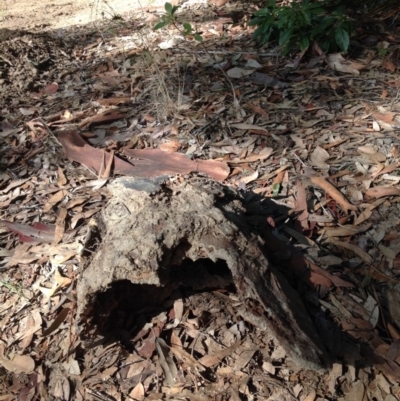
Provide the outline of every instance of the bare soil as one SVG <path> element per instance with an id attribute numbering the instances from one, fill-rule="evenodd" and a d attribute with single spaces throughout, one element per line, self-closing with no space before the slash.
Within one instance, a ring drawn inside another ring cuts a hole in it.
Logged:
<path id="1" fill-rule="evenodd" d="M 106 19 L 111 19 L 122 15 L 127 16 L 131 12 L 140 8 L 157 7 L 165 3 L 161 0 L 57 0 L 43 0 L 39 1 L 25 0 L 3 0 L 0 10 L 0 14 L 1 28 L 13 30 L 46 30 L 66 28 L 76 25 L 83 25 L 93 22 Z"/>

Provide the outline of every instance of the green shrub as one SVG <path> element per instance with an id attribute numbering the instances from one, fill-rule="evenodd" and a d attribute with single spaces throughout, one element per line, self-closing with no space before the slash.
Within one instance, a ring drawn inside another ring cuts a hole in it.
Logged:
<path id="1" fill-rule="evenodd" d="M 172 3 L 167 2 L 164 7 L 165 9 L 165 14 L 161 15 L 160 20 L 152 29 L 156 30 L 172 25 L 180 31 L 183 36 L 187 36 L 192 35 L 197 41 L 201 42 L 203 38 L 201 35 L 194 31 L 190 23 L 185 22 L 180 26 L 176 18 L 176 11 L 178 10 L 178 6 L 172 6 Z"/>
<path id="2" fill-rule="evenodd" d="M 303 0 L 300 2 L 294 2 L 289 6 L 277 6 L 275 0 L 268 0 L 267 5 L 263 8 L 254 13 L 254 17 L 249 24 L 258 27 L 252 37 L 258 40 L 260 44 L 264 44 L 272 40 L 277 40 L 283 51 L 284 56 L 292 50 L 298 49 L 303 50 L 307 49 L 313 42 L 317 42 L 323 51 L 328 52 L 336 51 L 339 49 L 344 52 L 347 52 L 349 45 L 349 37 L 352 31 L 352 25 L 349 19 L 345 14 L 345 9 L 343 5 L 332 12 L 327 12 L 324 8 L 324 3 L 319 1 Z"/>

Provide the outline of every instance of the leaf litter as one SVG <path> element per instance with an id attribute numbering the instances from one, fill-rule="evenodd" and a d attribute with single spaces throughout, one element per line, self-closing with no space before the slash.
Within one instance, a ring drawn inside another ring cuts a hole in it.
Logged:
<path id="1" fill-rule="evenodd" d="M 100 31 L 78 27 L 61 38 L 51 33 L 27 33 L 1 42 L 2 98 L 0 196 L 1 217 L 0 276 L 0 377 L 1 399 L 141 400 L 174 399 L 337 400 L 400 399 L 400 314 L 399 180 L 399 137 L 400 113 L 395 45 L 399 42 L 398 26 L 391 32 L 388 57 L 382 57 L 378 46 L 369 48 L 356 60 L 337 54 L 293 61 L 281 58 L 273 47 L 257 49 L 250 38 L 252 31 L 233 6 L 225 5 L 226 13 L 201 6 L 183 12 L 202 27 L 205 49 L 191 41 L 182 41 L 177 32 L 152 32 L 142 13 L 122 23 L 114 22 Z M 76 322 L 76 284 L 83 261 L 91 258 L 97 231 L 90 218 L 104 208 L 110 197 L 106 184 L 117 174 L 144 177 L 167 174 L 172 176 L 203 173 L 241 191 L 250 208 L 256 195 L 271 199 L 275 205 L 262 213 L 257 209 L 247 217 L 265 239 L 270 260 L 280 268 L 303 298 L 318 332 L 333 360 L 332 366 L 323 373 L 297 370 L 274 337 L 243 320 L 235 293 L 223 288 L 179 297 L 148 322 L 144 311 L 136 338 L 98 339 L 90 343 L 82 341 Z M 217 64 L 225 69 L 229 82 L 222 76 Z"/>

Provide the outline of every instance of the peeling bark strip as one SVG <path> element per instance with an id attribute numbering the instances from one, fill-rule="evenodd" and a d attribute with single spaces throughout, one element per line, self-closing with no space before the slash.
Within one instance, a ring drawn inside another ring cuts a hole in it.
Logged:
<path id="1" fill-rule="evenodd" d="M 153 179 L 123 178 L 115 180 L 109 187 L 113 196 L 101 217 L 102 236 L 99 248 L 87 268 L 83 271 L 78 287 L 78 314 L 84 337 L 95 325 L 99 329 L 115 330 L 115 321 L 110 320 L 115 308 L 128 304 L 128 298 L 123 294 L 130 291 L 129 302 L 139 309 L 162 303 L 180 285 L 196 288 L 212 288 L 224 286 L 232 280 L 243 303 L 239 312 L 245 320 L 273 334 L 298 367 L 319 370 L 325 366 L 328 360 L 324 347 L 300 298 L 280 272 L 271 266 L 263 252 L 261 240 L 252 232 L 244 217 L 244 209 L 238 195 L 230 189 L 201 177 L 194 177 L 185 182 L 170 182 L 164 177 Z M 113 303 L 109 296 L 113 292 Z"/>

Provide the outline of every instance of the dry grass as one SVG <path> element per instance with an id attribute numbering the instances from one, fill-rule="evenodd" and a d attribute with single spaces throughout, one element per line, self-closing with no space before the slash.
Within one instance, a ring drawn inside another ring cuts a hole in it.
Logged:
<path id="1" fill-rule="evenodd" d="M 164 121 L 173 116 L 177 112 L 184 103 L 184 97 L 183 93 L 184 87 L 185 77 L 181 70 L 180 66 L 176 64 L 172 66 L 168 63 L 164 52 L 155 52 L 143 51 L 138 57 L 137 66 L 140 71 L 146 71 L 146 77 L 144 77 L 148 82 L 148 93 L 150 97 L 151 109 L 154 110 L 154 116 L 160 121 Z"/>

